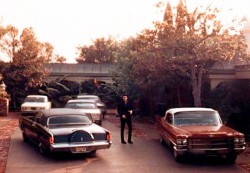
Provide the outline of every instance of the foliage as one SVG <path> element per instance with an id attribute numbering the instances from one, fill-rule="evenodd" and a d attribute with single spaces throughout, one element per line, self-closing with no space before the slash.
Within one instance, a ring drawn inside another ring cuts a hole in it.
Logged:
<path id="1" fill-rule="evenodd" d="M 77 82 L 71 81 L 66 80 L 67 75 L 65 75 L 47 83 L 45 83 L 39 88 L 38 93 L 41 94 L 47 95 L 52 102 L 53 107 L 64 107 L 64 106 L 69 99 L 73 99 L 79 92 L 79 85 Z"/>
<path id="2" fill-rule="evenodd" d="M 224 122 L 225 123 L 229 126 L 249 135 L 250 133 L 249 122 L 250 124 L 249 110 L 250 112 L 250 96 L 245 93 L 250 93 L 250 81 L 248 80 L 237 80 L 232 81 L 224 82 L 219 85 L 213 90 L 211 92 L 208 98 L 208 99 L 205 100 L 205 104 L 209 107 L 215 108 L 215 109 L 219 111 L 221 115 Z"/>
<path id="3" fill-rule="evenodd" d="M 79 57 L 75 60 L 79 63 L 111 63 L 115 62 L 115 53 L 118 48 L 117 46 L 117 42 L 111 37 L 107 38 L 109 39 L 101 38 L 97 38 L 94 42 L 93 40 L 93 45 L 87 46 L 78 47 L 78 49 L 80 52 Z"/>
<path id="4" fill-rule="evenodd" d="M 10 63 L 1 63 L 0 73 L 3 73 L 4 81 L 8 87 L 6 88 L 11 95 L 13 107 L 16 107 L 16 97 L 19 95 L 23 96 L 27 93 L 32 93 L 36 91 L 36 87 L 42 84 L 43 78 L 47 75 L 47 71 L 45 69 L 45 64 L 49 62 L 52 56 L 53 48 L 49 43 L 42 43 L 37 40 L 35 34 L 31 28 L 25 28 L 22 32 L 18 38 L 18 30 L 12 26 L 8 26 L 4 29 L 5 33 L 0 40 L 0 51 L 6 54 L 10 59 Z"/>
<path id="5" fill-rule="evenodd" d="M 66 62 L 66 58 L 64 56 L 56 55 L 55 54 L 54 61 L 60 63 L 65 63 Z"/>
<path id="6" fill-rule="evenodd" d="M 217 17 L 219 10 L 208 7 L 206 9 L 202 10 L 195 9 L 193 12 L 189 12 L 184 1 L 180 0 L 175 13 L 173 11 L 170 4 L 167 5 L 163 23 L 156 23 L 155 28 L 151 30 L 147 29 L 137 36 L 137 45 L 138 55 L 133 69 L 139 84 L 145 88 L 149 88 L 160 83 L 166 83 L 172 79 L 180 79 L 173 83 L 172 87 L 176 87 L 184 85 L 192 87 L 192 93 L 195 106 L 201 106 L 201 95 L 204 75 L 206 75 L 208 69 L 216 62 L 225 60 L 229 60 L 237 56 L 240 59 L 246 59 L 248 58 L 246 42 L 240 32 L 236 31 L 234 27 L 223 27 Z"/>

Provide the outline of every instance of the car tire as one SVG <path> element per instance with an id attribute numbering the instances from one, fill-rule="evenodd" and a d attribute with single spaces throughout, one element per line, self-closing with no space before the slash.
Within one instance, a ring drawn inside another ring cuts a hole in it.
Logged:
<path id="1" fill-rule="evenodd" d="M 90 152 L 91 154 L 95 155 L 97 150 L 94 150 Z"/>
<path id="2" fill-rule="evenodd" d="M 23 141 L 26 142 L 28 142 L 28 138 L 26 134 L 23 132 L 22 133 Z"/>
<path id="3" fill-rule="evenodd" d="M 39 146 L 39 152 L 43 155 L 48 155 L 49 152 L 48 151 L 40 141 Z"/>
<path id="4" fill-rule="evenodd" d="M 230 153 L 226 155 L 226 157 L 227 161 L 231 164 L 234 164 L 237 158 L 237 154 L 235 153 Z"/>
<path id="5" fill-rule="evenodd" d="M 100 119 L 97 124 L 100 126 L 102 126 L 102 121 Z"/>
<path id="6" fill-rule="evenodd" d="M 176 162 L 181 163 L 183 162 L 184 158 L 184 156 L 178 154 L 176 150 L 173 149 L 174 158 Z"/>
<path id="7" fill-rule="evenodd" d="M 164 146 L 166 145 L 166 143 L 162 137 L 160 139 L 160 144 Z"/>

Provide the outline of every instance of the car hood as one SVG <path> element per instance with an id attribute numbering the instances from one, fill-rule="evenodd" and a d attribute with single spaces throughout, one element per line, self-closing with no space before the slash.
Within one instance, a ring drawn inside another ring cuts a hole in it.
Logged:
<path id="1" fill-rule="evenodd" d="M 92 133 L 104 133 L 108 131 L 109 130 L 105 130 L 107 129 L 101 127 L 94 123 L 93 123 L 89 125 L 85 125 L 77 126 L 79 125 L 73 126 L 61 126 L 53 128 L 49 128 L 49 131 L 54 135 L 61 135 L 70 134 L 76 131 L 81 130 L 85 131 L 91 134 Z"/>
<path id="2" fill-rule="evenodd" d="M 177 132 L 180 134 L 194 137 L 198 137 L 210 135 L 210 137 L 212 133 L 213 137 L 229 136 L 240 135 L 244 135 L 239 132 L 224 125 L 211 126 L 207 126 L 205 125 L 203 126 L 181 126 L 175 127 Z"/>

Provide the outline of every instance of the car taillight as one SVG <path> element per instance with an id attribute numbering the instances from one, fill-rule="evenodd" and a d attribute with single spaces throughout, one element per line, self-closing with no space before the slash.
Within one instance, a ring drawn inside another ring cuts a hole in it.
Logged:
<path id="1" fill-rule="evenodd" d="M 54 143 L 54 139 L 55 138 L 51 137 L 49 139 L 50 144 L 53 144 Z"/>
<path id="2" fill-rule="evenodd" d="M 111 134 L 109 133 L 107 133 L 107 140 L 110 141 L 111 141 Z"/>

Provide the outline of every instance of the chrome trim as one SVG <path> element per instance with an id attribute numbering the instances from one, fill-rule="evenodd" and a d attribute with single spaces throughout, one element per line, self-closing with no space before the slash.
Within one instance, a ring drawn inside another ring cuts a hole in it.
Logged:
<path id="1" fill-rule="evenodd" d="M 89 147 L 93 148 L 97 147 L 99 149 L 104 148 L 102 149 L 107 148 L 109 148 L 111 146 L 112 142 L 107 141 L 95 142 L 96 141 L 92 142 L 78 143 L 65 143 L 55 144 L 55 143 L 50 146 L 51 151 L 58 149 L 68 149 L 78 147 Z"/>

